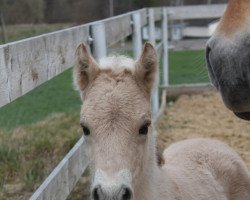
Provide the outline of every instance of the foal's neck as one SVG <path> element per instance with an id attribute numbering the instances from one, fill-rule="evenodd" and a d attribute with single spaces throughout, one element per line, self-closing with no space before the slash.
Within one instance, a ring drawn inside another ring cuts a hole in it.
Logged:
<path id="1" fill-rule="evenodd" d="M 165 172 L 158 166 L 157 161 L 156 151 L 155 144 L 155 138 L 153 138 L 152 144 L 149 144 L 153 146 L 150 146 L 146 156 L 145 155 L 145 160 L 143 164 L 144 166 L 139 179 L 135 188 L 134 194 L 135 194 L 134 199 L 137 200 L 150 200 L 154 199 L 161 200 L 168 200 L 170 195 L 169 194 L 174 186 L 174 185 L 169 178 Z"/>

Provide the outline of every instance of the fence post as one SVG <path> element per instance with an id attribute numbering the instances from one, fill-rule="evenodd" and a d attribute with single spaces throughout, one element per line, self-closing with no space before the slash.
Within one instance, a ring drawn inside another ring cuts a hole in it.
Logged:
<path id="1" fill-rule="evenodd" d="M 149 40 L 155 47 L 155 27 L 154 14 L 154 10 L 155 9 L 152 8 L 148 9 L 148 13 L 149 19 L 148 17 L 149 23 Z M 158 73 L 156 83 L 156 87 L 153 93 L 152 100 L 152 110 L 153 116 L 154 118 L 157 114 L 159 109 L 159 87 L 159 71 Z"/>
<path id="2" fill-rule="evenodd" d="M 138 59 L 141 53 L 142 49 L 142 44 L 141 27 L 141 19 L 140 12 L 134 12 L 132 15 L 133 34 L 132 36 L 133 40 L 133 55 L 134 59 Z"/>
<path id="3" fill-rule="evenodd" d="M 105 25 L 103 23 L 99 22 L 95 23 L 91 26 L 92 37 L 93 39 L 93 54 L 96 59 L 99 59 L 103 57 L 106 57 L 107 53 L 106 42 L 105 29 Z"/>
<path id="4" fill-rule="evenodd" d="M 167 9 L 165 8 L 163 8 L 162 11 L 163 16 L 162 21 L 162 33 L 163 51 L 163 84 L 164 86 L 168 86 L 169 84 L 169 68 L 168 51 L 168 22 Z"/>

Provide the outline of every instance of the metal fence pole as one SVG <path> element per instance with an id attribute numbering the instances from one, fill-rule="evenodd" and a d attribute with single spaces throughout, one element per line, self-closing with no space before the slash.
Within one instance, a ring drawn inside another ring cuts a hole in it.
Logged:
<path id="1" fill-rule="evenodd" d="M 149 29 L 149 40 L 154 46 L 155 44 L 155 27 L 154 14 L 154 10 L 155 9 L 152 8 L 148 9 Z"/>
<path id="2" fill-rule="evenodd" d="M 163 50 L 163 82 L 164 86 L 168 86 L 169 84 L 169 68 L 168 51 L 168 21 L 167 10 L 168 9 L 164 8 L 162 10 L 163 17 L 162 22 L 162 32 Z"/>
<path id="3" fill-rule="evenodd" d="M 157 114 L 159 109 L 159 77 L 159 71 L 158 73 L 156 83 L 156 87 L 153 93 L 152 100 L 152 110 L 153 116 L 154 118 Z M 155 47 L 155 28 L 154 13 L 154 9 L 149 8 L 151 9 L 148 10 L 149 20 L 149 40 Z"/>
<path id="4" fill-rule="evenodd" d="M 133 32 L 132 39 L 133 37 L 133 55 L 134 59 L 138 59 L 141 53 L 142 49 L 142 44 L 141 27 L 141 17 L 139 12 L 136 12 L 132 14 L 132 18 Z"/>
<path id="5" fill-rule="evenodd" d="M 95 58 L 98 59 L 103 58 L 101 57 L 106 57 L 107 53 L 106 42 L 105 29 L 105 25 L 103 23 L 99 22 L 98 23 L 94 23 L 91 27 L 93 42 L 93 53 Z"/>

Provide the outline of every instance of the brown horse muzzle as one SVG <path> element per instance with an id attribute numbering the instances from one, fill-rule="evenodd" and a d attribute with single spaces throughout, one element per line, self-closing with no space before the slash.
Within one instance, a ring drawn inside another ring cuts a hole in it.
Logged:
<path id="1" fill-rule="evenodd" d="M 221 40 L 215 39 L 217 38 L 213 38 L 207 43 L 206 54 L 206 58 L 209 74 L 211 81 L 221 94 L 223 100 L 225 105 L 231 110 L 239 117 L 246 120 L 250 120 L 250 44 L 245 42 L 247 39 L 242 39 L 234 43 L 226 45 L 220 45 Z"/>

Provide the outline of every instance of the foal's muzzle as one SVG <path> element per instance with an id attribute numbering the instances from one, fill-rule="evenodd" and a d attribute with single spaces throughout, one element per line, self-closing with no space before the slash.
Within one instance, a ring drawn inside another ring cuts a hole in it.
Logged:
<path id="1" fill-rule="evenodd" d="M 92 185 L 91 194 L 92 199 L 95 200 L 132 200 L 133 196 L 132 182 L 132 178 L 131 173 L 127 170 L 121 170 L 118 172 L 111 173 L 111 175 L 107 175 L 107 173 L 102 170 L 97 170 L 95 173 Z"/>

